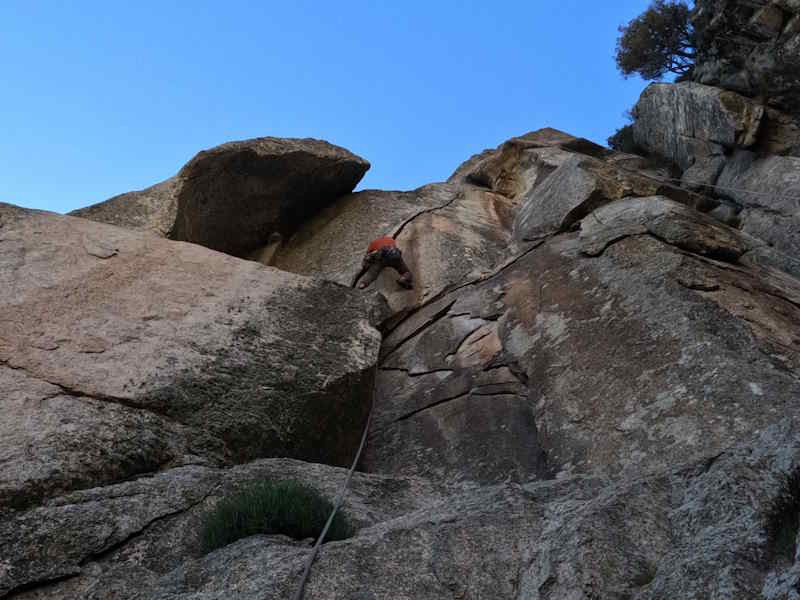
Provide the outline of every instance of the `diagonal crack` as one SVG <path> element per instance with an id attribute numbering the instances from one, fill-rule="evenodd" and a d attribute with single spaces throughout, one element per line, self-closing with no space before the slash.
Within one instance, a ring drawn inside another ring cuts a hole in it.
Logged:
<path id="1" fill-rule="evenodd" d="M 20 594 L 50 585 L 78 577 L 82 574 L 82 568 L 89 562 L 100 560 L 128 544 L 142 535 L 155 524 L 185 512 L 189 511 L 198 506 L 219 489 L 222 484 L 222 479 L 215 484 L 211 485 L 208 491 L 204 493 L 200 499 L 180 508 L 155 517 L 147 522 L 118 542 L 95 552 L 90 553 L 72 566 L 76 567 L 76 572 L 51 577 L 21 584 L 9 590 L 4 598 L 9 599 Z"/>
<path id="2" fill-rule="evenodd" d="M 457 355 L 470 337 L 487 324 L 481 319 L 481 323 L 471 329 L 458 340 L 455 349 L 446 355 L 445 360 L 446 361 Z M 492 331 L 487 331 L 482 335 L 470 342 L 473 344 L 492 334 Z"/>
<path id="3" fill-rule="evenodd" d="M 19 371 L 33 379 L 49 384 L 59 389 L 60 393 L 54 394 L 47 396 L 43 399 L 51 398 L 61 394 L 77 398 L 83 398 L 103 402 L 113 403 L 134 410 L 147 412 L 161 419 L 165 419 L 172 420 L 182 425 L 184 424 L 170 416 L 138 404 L 130 399 L 115 396 L 100 394 L 94 394 L 50 380 L 22 366 L 16 366 L 9 364 L 8 360 L 4 360 L 0 359 L 0 365 L 4 366 L 12 370 Z"/>
<path id="4" fill-rule="evenodd" d="M 447 314 L 450 309 L 455 303 L 457 299 L 453 299 L 452 301 L 447 303 L 444 307 L 435 313 L 420 326 L 412 331 L 411 333 L 397 343 L 389 350 L 384 354 L 381 355 L 380 359 L 381 363 L 385 360 L 407 342 L 417 336 L 436 323 Z"/>
<path id="5" fill-rule="evenodd" d="M 456 285 L 447 287 L 406 314 L 403 319 L 396 323 L 389 333 L 407 321 L 421 310 L 433 303 L 440 300 L 449 294 L 469 286 L 488 281 L 496 277 L 535 250 L 547 241 L 549 237 L 540 240 L 524 250 L 503 262 L 487 275 L 475 278 L 466 282 Z M 454 299 L 448 306 L 448 310 L 458 300 Z M 396 347 L 386 354 L 387 356 L 397 348 Z M 404 343 L 409 338 L 405 338 L 401 343 Z"/>
<path id="6" fill-rule="evenodd" d="M 433 408 L 448 402 L 459 399 L 472 394 L 472 389 L 453 396 L 444 398 L 409 412 L 393 420 L 391 424 L 394 424 L 408 419 L 422 412 Z"/>
<path id="7" fill-rule="evenodd" d="M 95 561 L 107 556 L 142 535 L 155 524 L 175 516 L 191 510 L 203 503 L 221 487 L 223 478 L 220 473 L 220 481 L 210 486 L 209 490 L 202 495 L 201 498 L 182 507 L 153 518 L 146 523 L 139 529 L 131 533 L 122 540 L 96 552 L 91 554 L 80 561 L 79 566 L 83 566 L 90 561 Z"/>
<path id="8" fill-rule="evenodd" d="M 401 372 L 405 373 L 408 377 L 413 378 L 423 377 L 423 376 L 440 373 L 447 373 L 449 374 L 455 371 L 452 369 L 448 369 L 444 368 L 431 370 L 422 372 L 411 372 L 410 369 L 397 367 L 380 367 L 379 370 L 381 371 L 396 372 Z"/>
<path id="9" fill-rule="evenodd" d="M 418 212 L 407 219 L 396 229 L 392 237 L 396 239 L 407 225 L 408 225 L 423 214 L 435 212 L 444 209 L 448 207 L 458 200 L 462 199 L 466 196 L 463 190 L 458 190 L 450 200 L 439 206 L 423 210 Z"/>

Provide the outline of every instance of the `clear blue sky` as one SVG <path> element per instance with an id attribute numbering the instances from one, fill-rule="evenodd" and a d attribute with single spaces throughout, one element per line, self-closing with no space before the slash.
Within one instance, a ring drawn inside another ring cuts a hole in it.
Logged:
<path id="1" fill-rule="evenodd" d="M 634 104 L 645 83 L 638 79 L 622 80 L 612 60 L 618 26 L 644 11 L 649 0 L 585 0 L 498 2 L 415 1 L 151 2 L 48 2 L 3 0 L 0 11 L 0 201 L 62 212 L 97 202 L 119 193 L 143 188 L 171 176 L 198 151 L 227 141 L 267 135 L 322 138 L 351 150 L 373 163 L 359 188 L 408 189 L 447 178 L 461 161 L 514 135 L 550 125 L 601 143 L 624 122 L 623 111 Z"/>

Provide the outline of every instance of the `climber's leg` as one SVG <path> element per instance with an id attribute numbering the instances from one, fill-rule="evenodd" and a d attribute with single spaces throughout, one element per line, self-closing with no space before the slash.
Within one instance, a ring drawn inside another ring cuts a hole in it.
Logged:
<path id="1" fill-rule="evenodd" d="M 397 248 L 392 248 L 385 260 L 386 265 L 395 269 L 401 276 L 398 280 L 398 284 L 407 289 L 413 289 L 413 277 L 411 272 L 402 257 L 401 251 Z"/>
<path id="2" fill-rule="evenodd" d="M 358 284 L 358 289 L 363 289 L 367 287 L 373 283 L 377 278 L 384 265 L 379 261 L 375 261 L 370 264 L 361 280 Z"/>

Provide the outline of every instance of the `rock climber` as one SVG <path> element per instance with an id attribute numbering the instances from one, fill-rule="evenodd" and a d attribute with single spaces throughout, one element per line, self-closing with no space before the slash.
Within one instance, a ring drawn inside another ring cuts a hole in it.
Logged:
<path id="1" fill-rule="evenodd" d="M 401 276 L 398 280 L 398 284 L 407 289 L 411 289 L 413 286 L 411 273 L 404 261 L 401 252 L 393 238 L 388 235 L 374 240 L 370 243 L 363 259 L 361 269 L 353 281 L 353 286 L 363 276 L 363 280 L 358 283 L 358 288 L 363 289 L 373 283 L 383 269 L 387 267 L 394 268 Z"/>

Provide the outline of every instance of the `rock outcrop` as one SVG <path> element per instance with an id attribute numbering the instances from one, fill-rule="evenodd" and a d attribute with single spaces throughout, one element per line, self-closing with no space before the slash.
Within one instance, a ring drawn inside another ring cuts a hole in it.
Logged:
<path id="1" fill-rule="evenodd" d="M 742 229 L 760 238 L 792 257 L 800 258 L 800 157 L 771 156 L 761 157 L 751 152 L 739 150 L 727 161 L 716 182 L 722 192 L 741 208 Z"/>
<path id="2" fill-rule="evenodd" d="M 266 137 L 227 143 L 198 153 L 174 177 L 144 190 L 120 195 L 101 203 L 74 211 L 72 215 L 120 226 L 151 231 L 174 240 L 187 241 L 243 258 L 267 243 L 271 235 L 289 236 L 308 218 L 354 188 L 369 168 L 369 163 L 344 149 L 319 140 L 274 138 Z"/>
<path id="3" fill-rule="evenodd" d="M 309 541 L 254 535 L 203 556 L 196 533 L 214 503 L 250 481 L 297 478 L 333 498 L 340 486 L 375 388 L 369 439 L 343 508 L 359 530 L 353 538 L 324 545 L 311 572 L 305 599 L 389 598 L 791 598 L 800 580 L 798 537 L 800 496 L 800 266 L 787 249 L 795 238 L 769 236 L 743 208 L 741 230 L 714 217 L 719 202 L 746 202 L 709 193 L 709 186 L 682 186 L 670 155 L 658 160 L 615 152 L 551 129 L 529 133 L 467 159 L 448 180 L 407 192 L 364 191 L 344 194 L 281 239 L 266 239 L 254 254 L 277 269 L 143 232 L 5 206 L 0 212 L 0 280 L 11 292 L 0 325 L 0 373 L 6 388 L 1 455 L 6 493 L 0 526 L 0 593 L 16 600 L 288 598 L 294 593 L 308 556 Z M 707 111 L 717 107 L 721 166 L 715 177 L 743 189 L 785 168 L 780 190 L 792 184 L 791 156 L 758 158 L 753 152 L 748 112 L 727 112 L 719 97 L 692 83 Z M 416 278 L 415 290 L 403 291 L 386 272 L 367 293 L 348 289 L 370 238 L 394 234 Z M 772 211 L 792 217 L 792 205 L 775 203 Z"/>
<path id="4" fill-rule="evenodd" d="M 263 456 L 288 456 L 339 465 L 347 464 L 358 443 L 369 406 L 381 336 L 369 321 L 371 298 L 329 282 L 301 277 L 214 252 L 197 245 L 157 239 L 148 234 L 74 218 L 0 205 L 0 280 L 5 293 L 0 300 L 0 378 L 4 405 L 0 415 L 0 511 L 25 508 L 72 490 L 109 484 L 178 464 L 226 465 Z"/>
<path id="5" fill-rule="evenodd" d="M 783 100 L 772 103 L 770 95 L 754 91 L 751 79 L 757 75 L 739 73 L 740 85 L 706 76 L 715 69 L 727 69 L 736 63 L 742 69 L 759 68 L 758 77 L 770 77 L 771 67 L 765 67 L 759 57 L 763 53 L 776 57 L 774 43 L 791 43 L 790 38 L 800 40 L 800 29 L 788 38 L 782 33 L 771 41 L 757 44 L 746 62 L 725 40 L 715 38 L 713 32 L 737 22 L 740 36 L 762 35 L 754 32 L 754 23 L 767 16 L 800 11 L 790 3 L 712 2 L 697 2 L 697 18 L 704 28 L 697 31 L 701 41 L 695 73 L 697 81 L 719 83 L 720 88 L 693 82 L 669 84 L 652 84 L 645 89 L 634 109 L 633 135 L 637 145 L 649 154 L 674 165 L 678 171 L 672 180 L 681 182 L 685 187 L 715 198 L 723 205 L 714 215 L 765 241 L 786 257 L 781 260 L 790 272 L 797 273 L 793 264 L 800 249 L 800 190 L 797 173 L 800 163 L 800 105 Z M 786 80 L 770 79 L 771 83 L 790 93 Z M 703 44 L 712 44 L 713 50 Z"/>
<path id="6" fill-rule="evenodd" d="M 750 97 L 758 97 L 769 105 L 793 113 L 800 112 L 800 4 L 795 0 L 696 0 L 693 22 L 697 36 L 697 61 L 693 75 L 694 81 L 735 91 Z"/>

